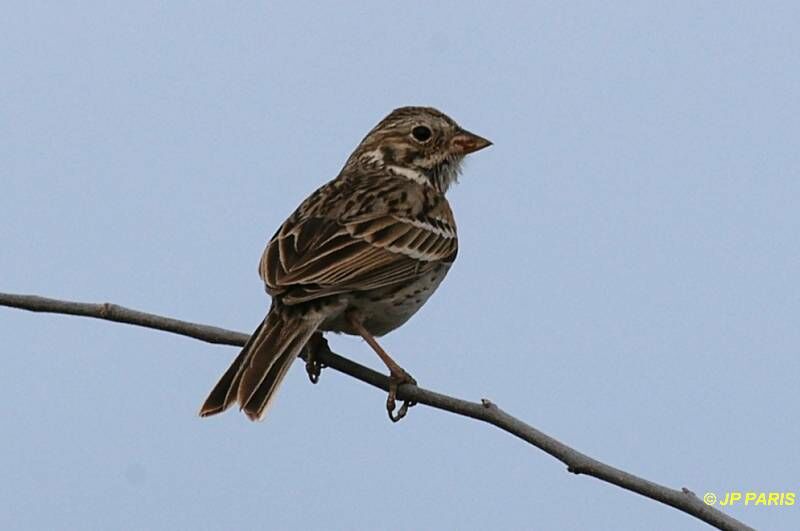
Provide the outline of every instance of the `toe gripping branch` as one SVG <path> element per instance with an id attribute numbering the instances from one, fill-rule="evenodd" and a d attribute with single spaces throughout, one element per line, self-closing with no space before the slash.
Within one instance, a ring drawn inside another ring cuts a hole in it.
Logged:
<path id="1" fill-rule="evenodd" d="M 411 400 L 404 400 L 401 406 L 397 410 L 397 392 L 400 385 L 407 384 L 416 385 L 417 381 L 404 370 L 395 364 L 390 371 L 390 377 L 389 392 L 386 403 L 386 409 L 391 422 L 397 422 L 406 416 L 410 407 L 417 404 Z M 321 333 L 315 333 L 309 340 L 306 347 L 305 360 L 306 371 L 310 381 L 314 384 L 318 383 L 323 369 L 327 367 L 320 359 L 319 353 L 331 353 L 328 343 Z"/>
<path id="2" fill-rule="evenodd" d="M 306 348 L 306 371 L 310 381 L 314 384 L 318 383 L 322 370 L 328 366 L 319 360 L 319 352 L 331 353 L 327 340 L 323 337 L 321 333 L 315 333 L 310 339 Z"/>
<path id="3" fill-rule="evenodd" d="M 390 378 L 389 393 L 387 398 L 386 407 L 388 415 L 391 421 L 396 423 L 406 416 L 409 408 L 414 406 L 417 402 L 410 400 L 404 400 L 396 415 L 394 412 L 396 408 L 396 398 L 398 387 L 404 384 L 416 385 L 416 380 L 403 370 L 402 374 L 391 374 Z"/>

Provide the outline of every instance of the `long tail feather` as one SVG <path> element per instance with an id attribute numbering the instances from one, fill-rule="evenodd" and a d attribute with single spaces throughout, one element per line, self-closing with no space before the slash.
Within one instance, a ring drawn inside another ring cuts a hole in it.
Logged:
<path id="1" fill-rule="evenodd" d="M 236 399 L 236 391 L 241 373 L 242 366 L 249 353 L 254 342 L 258 338 L 266 323 L 267 319 L 265 318 L 251 335 L 236 358 L 212 390 L 201 408 L 199 415 L 202 417 L 210 416 L 225 411 Z"/>
<path id="2" fill-rule="evenodd" d="M 200 410 L 200 416 L 210 416 L 224 411 L 235 402 L 239 402 L 241 408 L 251 420 L 260 420 L 271 403 L 290 366 L 320 324 L 318 320 L 287 317 L 273 307 L 264 320 L 250 337 L 240 353 L 213 389 Z"/>

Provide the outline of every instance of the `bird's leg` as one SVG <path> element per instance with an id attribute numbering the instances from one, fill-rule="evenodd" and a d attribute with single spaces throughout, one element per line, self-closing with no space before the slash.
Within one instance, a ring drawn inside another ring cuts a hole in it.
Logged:
<path id="1" fill-rule="evenodd" d="M 330 352 L 327 341 L 323 336 L 321 332 L 315 332 L 309 340 L 306 346 L 306 371 L 311 382 L 315 384 L 319 381 L 321 370 L 326 367 L 318 358 L 318 352 Z"/>
<path id="2" fill-rule="evenodd" d="M 349 323 L 358 334 L 365 340 L 381 359 L 390 371 L 390 379 L 389 394 L 387 398 L 386 407 L 389 417 L 393 422 L 397 422 L 405 416 L 409 407 L 414 406 L 416 402 L 405 400 L 395 416 L 397 390 L 399 385 L 406 384 L 416 385 L 416 380 L 412 377 L 401 367 L 391 357 L 377 342 L 374 337 L 363 325 L 361 321 L 354 313 L 350 312 L 346 317 Z"/>

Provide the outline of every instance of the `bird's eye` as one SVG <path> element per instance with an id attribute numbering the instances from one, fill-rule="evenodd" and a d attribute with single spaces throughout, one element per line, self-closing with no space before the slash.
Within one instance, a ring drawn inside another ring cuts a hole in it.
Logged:
<path id="1" fill-rule="evenodd" d="M 432 133 L 431 129 L 424 125 L 420 125 L 413 128 L 411 132 L 413 138 L 419 142 L 423 143 L 428 141 L 432 137 Z"/>

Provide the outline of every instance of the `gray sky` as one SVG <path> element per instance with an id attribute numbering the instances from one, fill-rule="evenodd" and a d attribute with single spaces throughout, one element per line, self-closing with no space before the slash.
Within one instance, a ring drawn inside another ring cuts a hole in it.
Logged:
<path id="1" fill-rule="evenodd" d="M 303 5 L 138 2 L 121 5 L 18 2 L 5 6 L 0 29 L 1 290 L 118 304 L 250 332 L 262 318 L 268 303 L 255 269 L 266 239 L 307 194 L 334 176 L 362 136 L 392 108 L 413 103 L 436 106 L 496 145 L 475 155 L 450 196 L 460 229 L 460 256 L 439 291 L 408 324 L 383 339 L 387 349 L 425 386 L 474 400 L 484 397 L 591 456 L 661 483 L 696 491 L 800 491 L 798 396 L 800 377 L 799 210 L 800 10 L 794 2 L 536 3 L 410 3 Z M 298 362 L 265 423 L 252 424 L 235 412 L 202 421 L 195 412 L 236 351 L 166 334 L 105 322 L 0 309 L 4 437 L 0 441 L 0 527 L 7 529 L 575 529 L 705 529 L 704 525 L 677 511 L 590 478 L 572 476 L 554 459 L 488 426 L 418 406 L 397 426 L 386 419 L 383 393 L 328 370 L 313 387 Z M 794 507 L 734 507 L 730 514 L 763 529 L 798 529 L 800 500 Z M 381 363 L 360 339 L 334 336 L 333 349 L 379 369 Z"/>

